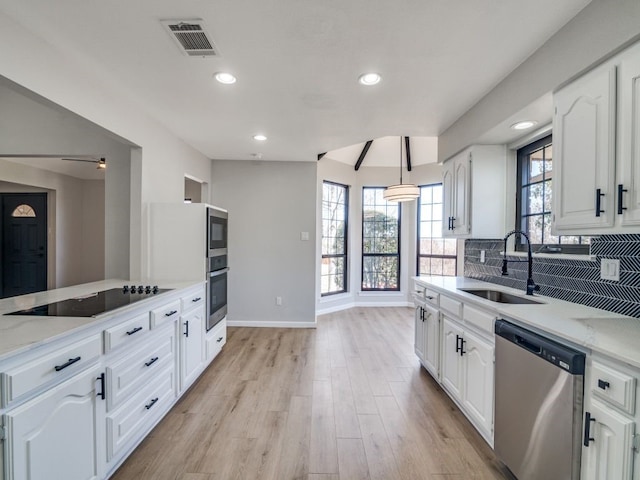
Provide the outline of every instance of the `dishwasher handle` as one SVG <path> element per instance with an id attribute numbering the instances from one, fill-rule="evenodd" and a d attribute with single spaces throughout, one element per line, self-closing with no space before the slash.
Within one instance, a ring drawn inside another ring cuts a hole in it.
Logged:
<path id="1" fill-rule="evenodd" d="M 521 336 L 516 334 L 514 335 L 515 343 L 527 350 L 539 356 L 542 352 L 542 348 L 540 345 L 536 344 Z"/>

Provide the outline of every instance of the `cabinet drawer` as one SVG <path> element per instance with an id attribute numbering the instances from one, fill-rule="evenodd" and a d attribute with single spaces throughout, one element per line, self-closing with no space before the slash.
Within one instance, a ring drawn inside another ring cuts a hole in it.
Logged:
<path id="1" fill-rule="evenodd" d="M 601 398 L 612 404 L 633 415 L 635 410 L 635 387 L 636 379 L 630 375 L 617 371 L 595 361 L 592 363 L 591 386 L 592 392 Z"/>
<path id="2" fill-rule="evenodd" d="M 201 288 L 186 295 L 180 298 L 181 308 L 183 312 L 195 307 L 203 305 L 205 301 L 205 292 L 204 288 Z"/>
<path id="3" fill-rule="evenodd" d="M 179 317 L 180 311 L 180 300 L 176 300 L 176 301 L 166 304 L 151 311 L 150 316 L 150 322 L 151 328 L 155 328 L 159 326 L 168 321 L 171 321 Z"/>
<path id="4" fill-rule="evenodd" d="M 147 312 L 129 320 L 119 325 L 104 330 L 105 354 L 116 348 L 125 344 L 132 345 L 146 339 L 146 334 L 149 330 L 149 318 Z"/>
<path id="5" fill-rule="evenodd" d="M 168 325 L 159 332 L 160 335 L 138 348 L 132 354 L 124 356 L 112 364 L 106 367 L 107 391 L 107 409 L 111 411 L 145 385 L 149 379 L 170 366 L 175 368 L 176 358 L 176 352 L 175 325 Z"/>
<path id="6" fill-rule="evenodd" d="M 158 375 L 155 382 L 146 388 L 129 401 L 124 404 L 112 414 L 107 417 L 107 461 L 110 462 L 140 437 L 141 433 L 150 428 L 163 414 L 172 403 L 176 395 L 175 372 L 174 368 L 167 368 Z"/>
<path id="7" fill-rule="evenodd" d="M 463 316 L 465 322 L 471 324 L 488 333 L 493 334 L 494 328 L 495 315 L 475 308 L 465 304 Z"/>
<path id="8" fill-rule="evenodd" d="M 206 341 L 206 359 L 209 361 L 213 359 L 220 352 L 222 348 L 226 343 L 226 320 L 222 320 L 212 331 L 207 333 Z"/>
<path id="9" fill-rule="evenodd" d="M 440 294 L 437 292 L 428 288 L 427 287 L 424 291 L 424 295 L 425 301 L 433 306 L 438 307 L 439 303 Z"/>
<path id="10" fill-rule="evenodd" d="M 458 318 L 462 318 L 462 303 L 459 301 L 443 295 L 440 295 L 439 301 L 441 309 L 445 310 L 454 315 Z"/>
<path id="11" fill-rule="evenodd" d="M 56 350 L 47 354 L 42 357 L 16 368 L 3 373 L 3 380 L 6 398 L 5 404 L 41 386 L 58 379 L 62 380 L 68 378 L 68 374 L 78 372 L 101 355 L 102 351 L 102 341 L 99 333 L 83 340 Z"/>

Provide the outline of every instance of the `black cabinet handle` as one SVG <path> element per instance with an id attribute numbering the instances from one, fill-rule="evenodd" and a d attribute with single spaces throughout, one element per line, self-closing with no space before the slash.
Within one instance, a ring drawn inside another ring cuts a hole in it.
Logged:
<path id="1" fill-rule="evenodd" d="M 167 313 L 164 314 L 166 315 L 164 316 L 169 317 L 177 313 L 177 310 L 173 310 Z"/>
<path id="2" fill-rule="evenodd" d="M 149 367 L 150 366 L 154 363 L 160 358 L 156 356 L 157 357 L 153 357 L 150 361 L 146 362 L 145 361 L 145 366 Z"/>
<path id="3" fill-rule="evenodd" d="M 456 335 L 456 353 L 460 352 L 461 347 L 460 346 L 460 340 L 462 340 L 462 338 L 460 336 Z"/>
<path id="4" fill-rule="evenodd" d="M 200 301 L 201 299 L 201 297 L 197 297 L 193 299 L 192 298 L 192 302 L 195 302 L 193 303 Z"/>
<path id="5" fill-rule="evenodd" d="M 145 409 L 149 410 L 150 409 L 156 404 L 159 399 L 157 396 L 156 398 L 152 399 L 150 403 L 146 405 L 145 404 Z"/>
<path id="6" fill-rule="evenodd" d="M 601 189 L 599 188 L 597 189 L 596 190 L 596 203 L 595 216 L 599 218 L 601 213 L 605 213 L 605 211 L 601 209 L 601 199 L 605 194 L 601 193 Z"/>
<path id="7" fill-rule="evenodd" d="M 99 397 L 103 400 L 105 400 L 105 393 L 106 395 L 105 388 L 105 373 L 101 373 L 99 377 L 97 377 L 97 380 L 100 381 L 101 387 L 101 391 L 97 392 L 96 396 Z"/>
<path id="8" fill-rule="evenodd" d="M 610 383 L 606 381 L 599 379 L 598 380 L 598 387 L 604 390 L 605 390 L 610 387 Z"/>
<path id="9" fill-rule="evenodd" d="M 65 363 L 61 365 L 53 367 L 55 368 L 55 371 L 60 371 L 81 360 L 81 357 L 79 356 L 71 359 L 70 359 Z"/>
<path id="10" fill-rule="evenodd" d="M 628 192 L 628 190 L 623 188 L 623 184 L 618 184 L 617 191 L 617 196 L 618 209 L 617 213 L 621 215 L 621 213 L 622 215 L 624 210 L 627 210 L 627 208 L 623 206 L 623 194 L 627 192 Z"/>
<path id="11" fill-rule="evenodd" d="M 460 350 L 460 355 L 462 356 L 467 353 L 464 349 L 464 348 L 466 341 L 461 337 L 460 341 L 461 339 L 460 345 L 461 343 Z"/>
<path id="12" fill-rule="evenodd" d="M 126 332 L 126 334 L 130 336 L 131 335 L 136 334 L 134 333 L 141 331 L 143 329 L 142 325 L 131 330 Z"/>
<path id="13" fill-rule="evenodd" d="M 185 328 L 185 332 L 184 334 L 187 338 L 189 335 L 189 322 L 188 320 L 184 322 Z"/>
<path id="14" fill-rule="evenodd" d="M 591 417 L 591 416 L 590 412 L 585 412 L 584 431 L 584 435 L 583 444 L 585 447 L 589 447 L 590 442 L 595 440 L 594 438 L 590 436 L 591 422 L 595 422 L 596 420 L 595 418 Z"/>
<path id="15" fill-rule="evenodd" d="M 225 337 L 220 337 L 217 339 L 217 343 L 220 343 L 223 339 Z"/>
<path id="16" fill-rule="evenodd" d="M 455 217 L 451 217 L 451 228 L 449 229 L 454 230 L 455 228 L 454 223 L 455 221 Z"/>

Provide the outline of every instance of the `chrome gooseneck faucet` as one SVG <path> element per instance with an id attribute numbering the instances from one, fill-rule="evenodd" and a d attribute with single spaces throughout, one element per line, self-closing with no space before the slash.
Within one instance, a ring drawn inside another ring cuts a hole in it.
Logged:
<path id="1" fill-rule="evenodd" d="M 539 291 L 540 287 L 534 281 L 532 277 L 533 260 L 530 240 L 527 234 L 518 230 L 513 230 L 504 236 L 504 253 L 502 271 L 503 276 L 508 276 L 508 271 L 507 267 L 509 262 L 528 262 L 528 275 L 526 289 L 526 295 L 533 295 L 533 291 Z M 520 234 L 526 239 L 528 247 L 528 260 L 507 260 L 507 242 L 508 238 L 515 234 Z"/>

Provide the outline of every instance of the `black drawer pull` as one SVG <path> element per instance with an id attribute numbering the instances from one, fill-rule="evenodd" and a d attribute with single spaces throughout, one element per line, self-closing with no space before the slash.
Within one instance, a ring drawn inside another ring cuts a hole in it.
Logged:
<path id="1" fill-rule="evenodd" d="M 200 301 L 201 299 L 201 297 L 197 297 L 193 299 L 192 298 L 192 302 L 195 302 L 193 303 Z"/>
<path id="2" fill-rule="evenodd" d="M 610 387 L 610 383 L 606 381 L 599 379 L 598 380 L 598 387 L 604 390 L 605 390 Z"/>
<path id="3" fill-rule="evenodd" d="M 154 363 L 160 358 L 156 356 L 157 357 L 153 357 L 150 361 L 146 362 L 145 361 L 145 366 L 149 367 L 150 366 Z"/>
<path id="4" fill-rule="evenodd" d="M 150 409 L 156 404 L 159 399 L 157 396 L 156 398 L 152 399 L 150 403 L 146 405 L 145 404 L 145 409 L 149 410 Z"/>
<path id="5" fill-rule="evenodd" d="M 217 343 L 221 342 L 222 341 L 224 337 L 220 337 L 217 339 Z"/>
<path id="6" fill-rule="evenodd" d="M 618 184 L 618 191 L 617 189 L 618 197 L 618 209 L 617 214 L 622 215 L 624 210 L 627 210 L 627 208 L 623 206 L 623 199 L 624 193 L 628 192 L 628 190 L 623 188 L 623 184 Z"/>
<path id="7" fill-rule="evenodd" d="M 184 322 L 185 328 L 184 336 L 189 337 L 189 322 L 188 320 Z"/>
<path id="8" fill-rule="evenodd" d="M 458 335 L 456 335 L 456 353 L 460 352 L 461 350 L 460 342 L 462 339 L 463 338 Z"/>
<path id="9" fill-rule="evenodd" d="M 455 228 L 454 223 L 456 219 L 454 218 L 456 217 L 451 217 L 451 228 L 449 229 L 454 230 L 455 230 Z"/>
<path id="10" fill-rule="evenodd" d="M 126 332 L 127 335 L 132 335 L 142 330 L 144 328 L 141 326 L 139 326 L 131 330 Z"/>
<path id="11" fill-rule="evenodd" d="M 63 365 L 55 366 L 55 371 L 60 371 L 81 360 L 81 357 L 79 356 L 72 359 L 70 359 L 65 363 Z"/>
<path id="12" fill-rule="evenodd" d="M 167 313 L 164 314 L 166 315 L 164 316 L 169 317 L 177 313 L 177 310 L 173 310 Z"/>

